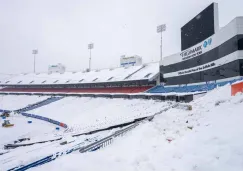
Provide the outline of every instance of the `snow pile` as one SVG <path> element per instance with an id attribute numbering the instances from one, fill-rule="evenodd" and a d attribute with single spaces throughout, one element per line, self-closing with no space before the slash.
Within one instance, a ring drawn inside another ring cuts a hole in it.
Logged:
<path id="1" fill-rule="evenodd" d="M 49 97 L 45 96 L 36 96 L 18 95 L 0 95 L 0 109 L 9 110 L 15 110 L 23 108 L 31 104 L 33 104 L 46 99 Z"/>
<path id="2" fill-rule="evenodd" d="M 72 170 L 78 170 L 107 171 L 111 170 L 122 171 L 178 171 L 238 171 L 243 170 L 243 139 L 241 136 L 243 133 L 243 126 L 242 122 L 243 118 L 243 95 L 240 94 L 235 97 L 230 97 L 230 86 L 226 86 L 215 90 L 200 98 L 191 103 L 193 106 L 193 111 L 185 111 L 174 108 L 160 115 L 156 116 L 152 122 L 142 124 L 125 136 L 116 140 L 113 144 L 97 152 L 81 154 L 77 153 L 69 155 L 37 168 L 32 170 L 57 170 L 61 171 Z"/>

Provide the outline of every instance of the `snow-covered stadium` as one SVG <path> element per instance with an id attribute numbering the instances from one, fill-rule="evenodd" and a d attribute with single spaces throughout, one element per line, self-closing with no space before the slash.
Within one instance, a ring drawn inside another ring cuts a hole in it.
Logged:
<path id="1" fill-rule="evenodd" d="M 133 93 L 142 92 L 147 90 L 155 86 L 159 76 L 159 62 L 135 66 L 115 68 L 97 70 L 93 70 L 89 72 L 85 71 L 81 72 L 66 72 L 62 74 L 58 73 L 33 73 L 16 75 L 6 76 L 1 79 L 0 84 L 4 87 L 1 91 L 34 92 L 80 92 L 85 93 L 89 92 L 94 93 Z"/>
<path id="2" fill-rule="evenodd" d="M 218 4 L 214 2 L 181 28 L 181 52 L 164 58 L 159 62 L 126 66 L 122 64 L 121 67 L 86 71 L 51 73 L 0 74 L 0 110 L 2 127 L 0 127 L 0 170 L 58 170 L 62 171 L 71 170 L 96 170 L 103 171 L 113 170 L 120 171 L 129 170 L 202 171 L 212 171 L 216 170 L 225 171 L 239 171 L 243 169 L 243 155 L 241 134 L 243 130 L 242 120 L 243 100 L 243 17 L 237 17 L 224 27 L 219 29 L 218 22 Z"/>

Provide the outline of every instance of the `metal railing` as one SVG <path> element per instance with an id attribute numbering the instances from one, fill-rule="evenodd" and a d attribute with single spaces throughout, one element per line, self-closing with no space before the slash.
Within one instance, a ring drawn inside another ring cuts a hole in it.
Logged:
<path id="1" fill-rule="evenodd" d="M 81 148 L 79 151 L 81 153 L 87 152 L 90 151 L 94 151 L 101 148 L 105 147 L 113 142 L 113 140 L 117 137 L 122 136 L 126 133 L 139 125 L 142 121 L 138 121 L 140 122 L 135 123 L 128 127 L 124 129 L 117 131 L 113 134 L 109 136 L 98 141 L 86 146 Z"/>
<path id="2" fill-rule="evenodd" d="M 141 123 L 147 121 L 152 121 L 155 116 L 167 111 L 172 108 L 176 108 L 181 106 L 181 104 L 177 103 L 171 103 L 171 105 L 156 113 L 143 119 L 143 120 L 136 122 L 130 126 L 121 130 L 120 130 L 109 136 L 91 144 L 81 148 L 79 151 L 80 153 L 84 153 L 90 151 L 94 151 L 99 149 L 105 147 L 113 142 L 116 137 L 122 136 L 129 131 L 136 127 Z M 184 104 L 183 103 L 182 107 L 189 108 L 192 106 Z"/>

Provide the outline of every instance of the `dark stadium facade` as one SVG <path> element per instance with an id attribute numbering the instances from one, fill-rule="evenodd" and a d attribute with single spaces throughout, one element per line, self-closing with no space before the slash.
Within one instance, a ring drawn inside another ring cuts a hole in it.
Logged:
<path id="1" fill-rule="evenodd" d="M 200 33 L 194 30 L 192 34 L 186 33 L 189 37 L 182 37 L 182 47 L 183 51 L 173 55 L 166 57 L 161 61 L 160 66 L 161 79 L 167 86 L 178 85 L 184 85 L 201 83 L 214 82 L 222 80 L 228 80 L 243 76 L 243 17 L 238 17 L 233 20 L 227 25 L 219 30 L 218 27 L 217 4 L 213 3 L 197 16 L 199 15 L 201 19 L 196 19 L 196 17 L 184 26 L 182 28 L 184 35 L 186 30 L 190 30 L 188 28 L 193 25 L 195 29 L 199 30 Z M 215 21 L 208 23 L 208 29 L 204 26 L 205 31 L 199 29 L 202 23 L 205 23 L 205 16 L 211 21 Z M 195 39 L 193 41 L 193 35 Z M 183 47 L 189 47 L 186 49 Z"/>

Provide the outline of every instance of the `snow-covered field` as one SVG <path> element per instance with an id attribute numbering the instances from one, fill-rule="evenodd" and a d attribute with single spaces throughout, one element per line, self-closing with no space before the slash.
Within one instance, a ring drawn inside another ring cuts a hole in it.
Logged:
<path id="1" fill-rule="evenodd" d="M 56 130 L 56 126 L 50 123 L 39 120 L 24 117 L 20 115 L 14 115 L 7 118 L 15 126 L 6 128 L 0 127 L 0 171 L 10 169 L 17 166 L 29 164 L 30 163 L 55 153 L 60 152 L 64 152 L 74 147 L 87 145 L 95 141 L 110 135 L 111 134 L 118 129 L 116 129 L 109 131 L 105 131 L 98 133 L 90 135 L 86 135 L 77 137 L 71 137 L 63 133 L 64 129 Z M 61 139 L 56 141 L 51 142 L 39 143 L 29 146 L 20 147 L 13 149 L 4 149 L 4 145 L 9 144 L 13 144 L 17 140 L 23 138 L 29 138 L 31 139 L 21 142 L 16 143 L 19 144 L 26 144 L 44 141 L 48 140 Z M 65 140 L 72 142 L 66 145 L 61 145 L 59 144 Z M 2 125 L 3 120 L 1 117 L 0 122 Z M 33 122 L 30 124 L 27 122 L 31 120 Z"/>
<path id="2" fill-rule="evenodd" d="M 44 100 L 48 98 L 48 96 L 35 96 L 19 95 L 0 95 L 0 109 L 9 110 L 15 110 L 28 106 L 29 104 L 33 104 L 40 101 Z"/>
<path id="3" fill-rule="evenodd" d="M 234 97 L 230 97 L 230 87 L 226 86 L 213 91 L 191 103 L 193 106 L 193 111 L 186 111 L 174 108 L 160 115 L 156 116 L 153 121 L 142 124 L 123 137 L 119 138 L 111 145 L 96 152 L 82 154 L 78 153 L 74 153 L 42 166 L 32 169 L 40 171 L 45 170 L 55 170 L 62 171 L 71 170 L 102 171 L 116 170 L 117 171 L 169 171 L 239 171 L 243 170 L 243 138 L 240 137 L 243 133 L 243 126 L 242 122 L 243 118 L 243 95 L 241 94 Z"/>
<path id="4" fill-rule="evenodd" d="M 72 129 L 76 132 L 85 132 L 120 124 L 131 121 L 135 119 L 143 117 L 152 115 L 157 112 L 161 111 L 163 109 L 168 106 L 167 102 L 156 101 L 152 100 L 144 100 L 136 99 L 138 100 L 115 99 L 98 98 L 82 97 L 66 97 L 66 98 L 34 110 L 28 112 L 50 118 L 56 120 L 57 120 L 66 124 Z"/>
<path id="5" fill-rule="evenodd" d="M 2 153 L 9 152 L 3 155 L 0 155 L 0 170 L 5 170 L 9 169 L 19 162 L 29 158 L 26 158 L 28 151 L 28 147 L 24 147 L 18 148 L 18 150 L 13 149 L 11 150 L 5 150 L 3 149 L 4 145 L 8 144 L 12 144 L 17 140 L 23 138 L 30 138 L 30 140 L 29 141 L 25 141 L 22 143 L 30 143 L 34 141 L 43 141 L 43 137 L 50 135 L 56 135 L 59 133 L 55 130 L 56 126 L 54 125 L 49 123 L 34 119 L 24 117 L 20 115 L 15 115 L 17 116 L 12 116 L 6 119 L 10 120 L 11 124 L 15 124 L 14 125 L 13 127 L 3 128 L 1 124 L 0 130 L 0 153 Z M 0 118 L 0 119 L 0 123 L 2 124 L 4 119 Z M 29 125 L 28 121 L 32 121 L 31 125 L 30 123 Z M 20 150 L 21 148 L 21 152 L 17 152 Z M 62 132 L 62 129 L 59 131 Z M 17 162 L 17 163 L 13 163 L 13 162 Z"/>
<path id="6" fill-rule="evenodd" d="M 24 116 L 12 116 L 6 119 L 9 120 L 10 120 L 11 124 L 14 124 L 14 127 L 4 128 L 1 125 L 0 130 L 0 145 L 3 146 L 3 144 L 11 143 L 19 138 L 26 137 L 32 137 L 38 135 L 40 136 L 41 134 L 52 133 L 52 131 L 54 131 L 56 126 L 47 122 L 35 119 L 23 117 Z M 3 119 L 1 117 L 0 119 L 0 123 L 2 124 L 3 123 Z M 28 121 L 32 121 L 31 125 L 30 123 L 29 125 Z"/>

